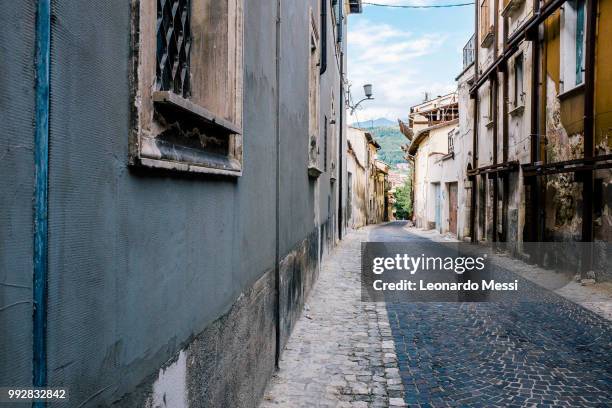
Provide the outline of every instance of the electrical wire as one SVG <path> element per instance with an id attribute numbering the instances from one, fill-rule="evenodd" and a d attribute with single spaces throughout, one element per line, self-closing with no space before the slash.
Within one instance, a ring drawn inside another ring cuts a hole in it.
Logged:
<path id="1" fill-rule="evenodd" d="M 418 9 L 441 8 L 450 8 L 467 6 L 474 5 L 474 2 L 464 3 L 451 4 L 431 5 L 394 5 L 377 3 L 369 2 L 363 2 L 364 5 L 368 5 L 380 7 L 396 8 L 413 9 Z"/>

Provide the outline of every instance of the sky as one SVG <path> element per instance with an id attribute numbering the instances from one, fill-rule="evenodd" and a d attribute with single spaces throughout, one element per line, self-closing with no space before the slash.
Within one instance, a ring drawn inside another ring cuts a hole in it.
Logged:
<path id="1" fill-rule="evenodd" d="M 375 101 L 366 101 L 349 119 L 349 123 L 383 117 L 393 120 L 407 118 L 410 106 L 420 103 L 426 91 L 433 96 L 446 94 L 456 89 L 455 77 L 462 71 L 462 50 L 474 31 L 474 6 L 436 9 L 400 9 L 364 5 L 362 14 L 349 15 L 348 42 L 348 80 L 351 86 L 352 101 L 356 102 L 364 97 L 363 84 L 372 83 Z M 417 5 L 465 3 L 470 0 L 370 0 L 376 3 Z"/>

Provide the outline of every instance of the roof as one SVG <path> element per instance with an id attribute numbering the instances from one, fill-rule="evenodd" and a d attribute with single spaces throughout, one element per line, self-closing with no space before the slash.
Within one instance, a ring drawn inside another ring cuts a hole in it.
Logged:
<path id="1" fill-rule="evenodd" d="M 368 142 L 369 143 L 376 147 L 378 149 L 380 149 L 381 146 L 376 141 L 371 134 L 372 133 L 366 132 L 365 133 L 366 137 Z"/>
<path id="2" fill-rule="evenodd" d="M 375 160 L 375 165 L 377 168 L 377 169 L 386 174 L 387 174 L 389 170 L 389 166 L 384 162 L 380 160 L 376 159 L 378 160 Z"/>
<path id="3" fill-rule="evenodd" d="M 414 133 L 412 129 L 410 128 L 409 124 L 407 124 L 400 119 L 398 119 L 398 121 L 401 133 L 409 140 L 411 141 L 414 137 Z"/>
<path id="4" fill-rule="evenodd" d="M 430 100 L 420 103 L 411 107 L 410 110 L 411 113 L 425 113 L 446 106 L 458 103 L 458 95 L 457 91 L 454 91 L 445 95 L 439 96 Z"/>

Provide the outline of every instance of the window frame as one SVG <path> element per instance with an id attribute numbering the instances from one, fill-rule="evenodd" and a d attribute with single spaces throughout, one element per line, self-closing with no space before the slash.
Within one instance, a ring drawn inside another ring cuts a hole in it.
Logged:
<path id="1" fill-rule="evenodd" d="M 159 89 L 157 72 L 157 53 L 158 1 L 135 0 L 132 4 L 132 47 L 130 83 L 132 105 L 131 130 L 129 138 L 129 165 L 178 172 L 200 173 L 236 177 L 242 176 L 243 167 L 242 140 L 244 46 L 244 0 L 225 0 L 221 5 L 213 0 L 189 0 L 190 33 L 192 37 L 189 60 L 190 86 L 188 94 L 179 94 L 170 89 Z M 227 65 L 212 64 L 205 57 L 213 48 L 227 57 Z M 216 29 L 209 28 L 208 21 L 214 21 Z M 171 3 L 175 0 L 165 0 Z"/>
<path id="2" fill-rule="evenodd" d="M 524 89 L 524 57 L 522 52 L 514 58 L 514 65 L 513 88 L 513 107 L 516 108 L 523 106 L 525 102 L 524 99 L 525 94 Z M 520 72 L 518 71 L 520 66 Z"/>
<path id="3" fill-rule="evenodd" d="M 318 20 L 315 16 L 313 9 L 309 6 L 309 33 L 308 37 L 309 45 L 308 72 L 308 173 L 310 177 L 317 177 L 322 173 L 320 161 L 320 85 L 320 63 L 321 59 L 320 36 L 318 24 Z"/>
<path id="4" fill-rule="evenodd" d="M 560 64 L 559 93 L 564 94 L 584 85 L 586 56 L 586 0 L 567 0 L 561 8 L 562 12 L 560 30 L 560 37 L 559 62 Z"/>
<path id="5" fill-rule="evenodd" d="M 493 30 L 493 26 L 491 22 L 491 9 L 490 0 L 482 0 L 479 7 L 480 13 L 479 17 L 480 43 L 483 48 L 488 48 L 492 44 L 495 34 Z"/>

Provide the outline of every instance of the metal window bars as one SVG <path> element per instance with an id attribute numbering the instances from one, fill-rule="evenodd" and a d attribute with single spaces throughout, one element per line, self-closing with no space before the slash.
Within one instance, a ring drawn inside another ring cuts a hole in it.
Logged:
<path id="1" fill-rule="evenodd" d="M 171 91 L 185 98 L 189 96 L 190 88 L 190 52 L 192 41 L 190 26 L 190 0 L 157 0 L 157 64 L 156 69 L 157 89 L 163 91 Z"/>

